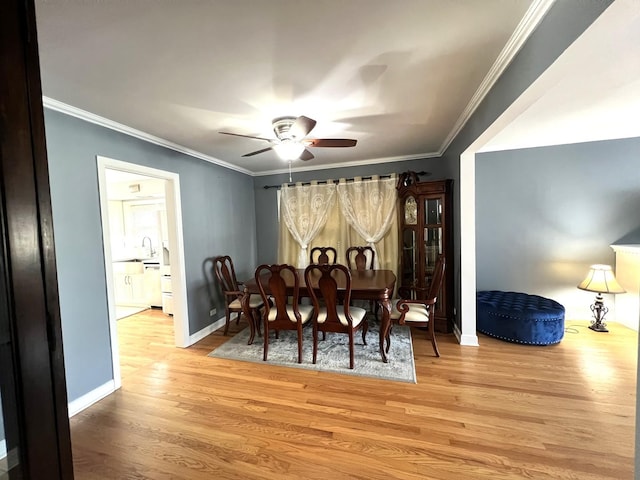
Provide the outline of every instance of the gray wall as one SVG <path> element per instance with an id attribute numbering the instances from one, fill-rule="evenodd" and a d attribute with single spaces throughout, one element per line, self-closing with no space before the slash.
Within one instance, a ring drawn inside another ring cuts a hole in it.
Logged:
<path id="1" fill-rule="evenodd" d="M 551 65 L 578 36 L 584 32 L 614 0 L 587 1 L 581 0 L 562 0 L 555 3 L 484 99 L 460 132 L 442 155 L 451 171 L 448 175 L 458 181 L 454 183 L 454 197 L 457 203 L 460 197 L 460 156 L 518 97 L 524 91 Z M 460 210 L 456 208 L 454 215 L 455 231 L 454 235 L 456 294 L 457 311 L 460 311 Z M 455 320 L 460 326 L 460 318 Z"/>
<path id="2" fill-rule="evenodd" d="M 640 154 L 640 138 L 477 154 L 476 159 L 476 272 L 478 290 L 498 289 L 520 291 L 554 298 L 567 307 L 567 320 L 591 317 L 589 306 L 595 295 L 576 289 L 588 271 L 589 265 L 596 263 L 615 265 L 615 255 L 609 245 L 637 230 L 640 225 L 640 170 L 637 165 Z M 616 319 L 612 299 L 605 299 L 611 311 L 608 319 Z"/>
<path id="3" fill-rule="evenodd" d="M 277 261 L 278 232 L 277 217 L 277 188 L 265 189 L 266 185 L 279 185 L 290 182 L 288 173 L 274 175 L 255 177 L 254 182 L 257 232 L 259 232 L 258 253 L 258 263 L 273 263 Z M 446 167 L 440 158 L 427 159 L 387 163 L 300 172 L 293 172 L 292 177 L 293 182 L 306 182 L 314 180 L 321 180 L 345 178 L 351 178 L 358 176 L 380 175 L 405 172 L 410 170 L 418 172 L 423 171 L 428 172 L 432 175 L 421 177 L 421 181 L 438 180 L 446 178 Z"/>
<path id="4" fill-rule="evenodd" d="M 256 264 L 256 242 L 252 177 L 56 112 L 45 109 L 45 119 L 62 324 L 68 395 L 70 402 L 112 379 L 109 326 L 96 159 L 97 155 L 178 173 L 180 177 L 189 325 L 190 334 L 196 333 L 214 320 L 208 314 L 213 305 L 222 313 L 225 307 L 217 294 L 211 306 L 210 284 L 202 268 L 207 257 L 228 253 L 235 260 L 239 276 L 248 276 Z"/>

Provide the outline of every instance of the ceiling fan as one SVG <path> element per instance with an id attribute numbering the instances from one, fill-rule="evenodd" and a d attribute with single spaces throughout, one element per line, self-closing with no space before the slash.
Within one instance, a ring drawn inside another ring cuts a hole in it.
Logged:
<path id="1" fill-rule="evenodd" d="M 237 136 L 256 139 L 266 141 L 273 145 L 241 156 L 247 157 L 274 150 L 278 156 L 284 160 L 291 161 L 299 158 L 304 161 L 310 160 L 315 157 L 306 147 L 354 147 L 358 141 L 354 139 L 307 139 L 305 138 L 316 125 L 316 121 L 305 116 L 294 117 L 290 116 L 276 118 L 272 122 L 273 128 L 276 138 L 272 139 L 254 136 L 228 132 L 218 132 L 221 134 Z"/>

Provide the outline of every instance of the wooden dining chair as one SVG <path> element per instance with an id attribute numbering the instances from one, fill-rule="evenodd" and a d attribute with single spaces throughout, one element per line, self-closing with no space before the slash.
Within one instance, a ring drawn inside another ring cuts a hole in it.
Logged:
<path id="1" fill-rule="evenodd" d="M 392 309 L 391 316 L 391 321 L 403 325 L 408 325 L 427 328 L 428 337 L 430 338 L 436 357 L 440 356 L 436 340 L 434 327 L 435 323 L 433 317 L 439 293 L 442 288 L 446 264 L 444 255 L 440 255 L 435 265 L 432 278 L 426 298 L 422 299 L 401 299 L 396 302 L 396 308 Z M 386 349 L 388 353 L 390 346 L 390 335 L 388 335 Z"/>
<path id="2" fill-rule="evenodd" d="M 336 264 L 337 260 L 337 252 L 335 248 L 331 247 L 313 247 L 310 252 L 310 263 L 315 264 Z"/>
<path id="3" fill-rule="evenodd" d="M 366 334 L 368 330 L 368 324 L 366 318 L 366 311 L 362 308 L 350 306 L 351 292 L 351 272 L 346 266 L 338 264 L 334 265 L 326 264 L 311 264 L 305 270 L 305 282 L 311 297 L 314 308 L 313 321 L 313 363 L 316 364 L 318 345 L 318 332 L 323 332 L 323 339 L 326 339 L 326 332 L 345 333 L 349 335 L 349 368 L 354 369 L 354 333 L 361 329 L 363 342 L 366 346 Z M 341 275 L 344 279 L 344 289 L 339 295 L 337 278 Z"/>
<path id="4" fill-rule="evenodd" d="M 309 305 L 299 305 L 299 279 L 297 271 L 293 266 L 285 264 L 277 265 L 263 265 L 258 266 L 255 272 L 255 279 L 260 291 L 261 297 L 265 307 L 262 314 L 263 324 L 264 349 L 263 360 L 267 362 L 269 343 L 269 331 L 274 330 L 277 339 L 279 330 L 296 330 L 298 345 L 298 363 L 302 363 L 303 327 L 312 317 L 313 307 Z M 287 292 L 287 280 L 286 275 L 290 275 L 293 280 L 293 292 Z M 288 301 L 291 296 L 291 302 Z"/>
<path id="5" fill-rule="evenodd" d="M 232 314 L 237 313 L 236 323 L 239 323 L 243 310 L 242 302 L 246 299 L 244 290 L 241 283 L 237 281 L 236 275 L 232 259 L 228 256 L 218 256 L 213 259 L 213 268 L 225 300 L 225 322 L 224 335 L 228 335 L 228 330 L 230 323 Z M 255 334 L 256 328 L 260 333 L 260 323 L 259 325 L 260 314 L 259 309 L 265 306 L 259 295 L 250 295 L 248 299 L 251 313 L 251 318 L 247 319 L 251 328 L 251 332 L 248 344 L 252 344 Z"/>
<path id="6" fill-rule="evenodd" d="M 346 254 L 347 265 L 349 269 L 364 270 L 374 269 L 375 252 L 371 246 L 352 246 L 347 249 Z"/>
<path id="7" fill-rule="evenodd" d="M 347 268 L 361 271 L 374 269 L 375 252 L 371 246 L 352 246 L 347 249 L 346 254 Z M 376 320 L 379 308 L 378 303 L 370 299 L 369 304 L 370 311 L 374 313 Z"/>

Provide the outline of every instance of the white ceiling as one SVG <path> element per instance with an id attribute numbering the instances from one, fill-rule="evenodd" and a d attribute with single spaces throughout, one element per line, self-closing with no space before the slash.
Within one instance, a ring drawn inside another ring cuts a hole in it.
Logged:
<path id="1" fill-rule="evenodd" d="M 509 109 L 518 113 L 504 112 L 511 117 L 507 126 L 484 146 L 481 151 L 505 150 L 621 138 L 640 137 L 640 0 L 617 0 L 536 80 Z"/>
<path id="2" fill-rule="evenodd" d="M 43 93 L 48 106 L 103 122 L 113 122 L 117 129 L 131 129 L 169 145 L 253 174 L 286 170 L 286 165 L 270 152 L 242 159 L 243 154 L 269 146 L 266 142 L 217 134 L 221 130 L 272 138 L 271 119 L 282 115 L 305 115 L 319 122 L 308 138 L 355 138 L 359 143 L 353 148 L 312 148 L 315 160 L 294 162 L 293 169 L 318 168 L 430 157 L 441 153 L 549 5 L 550 0 L 224 0 L 208 1 L 36 0 Z"/>

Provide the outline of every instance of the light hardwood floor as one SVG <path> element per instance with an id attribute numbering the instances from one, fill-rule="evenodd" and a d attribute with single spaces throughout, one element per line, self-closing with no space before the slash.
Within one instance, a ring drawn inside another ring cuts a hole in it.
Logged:
<path id="1" fill-rule="evenodd" d="M 212 358 L 206 354 L 226 340 L 218 331 L 186 350 L 172 347 L 172 320 L 158 311 L 149 311 L 118 321 L 122 360 L 123 388 L 71 419 L 75 478 L 82 479 L 358 479 L 633 479 L 637 333 L 613 323 L 610 334 L 588 331 L 586 322 L 566 322 L 568 330 L 560 345 L 545 347 L 514 345 L 481 335 L 479 348 L 459 346 L 452 335 L 438 335 L 442 358 L 435 358 L 423 332 L 413 332 L 418 385 Z"/>

